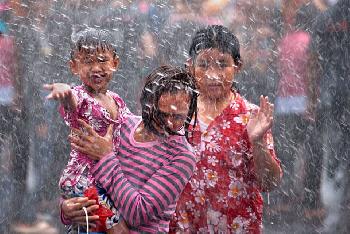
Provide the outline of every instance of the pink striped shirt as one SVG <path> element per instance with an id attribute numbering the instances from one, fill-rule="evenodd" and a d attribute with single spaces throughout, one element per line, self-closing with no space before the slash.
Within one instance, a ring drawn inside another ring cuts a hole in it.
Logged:
<path id="1" fill-rule="evenodd" d="M 175 210 L 175 206 L 180 194 L 192 175 L 195 167 L 195 158 L 191 147 L 183 136 L 172 136 L 166 139 L 157 141 L 144 143 L 136 142 L 133 137 L 135 130 L 141 121 L 140 117 L 131 115 L 126 117 L 120 131 L 120 146 L 116 155 L 112 154 L 105 157 L 101 160 L 92 168 L 92 172 L 95 179 L 107 192 L 110 196 L 115 206 L 129 225 L 131 233 L 165 233 L 169 231 L 169 221 Z"/>

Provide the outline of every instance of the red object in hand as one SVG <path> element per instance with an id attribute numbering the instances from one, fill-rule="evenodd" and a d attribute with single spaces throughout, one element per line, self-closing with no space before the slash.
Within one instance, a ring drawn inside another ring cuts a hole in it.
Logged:
<path id="1" fill-rule="evenodd" d="M 99 207 L 97 210 L 91 212 L 91 215 L 97 215 L 99 216 L 99 220 L 96 224 L 96 227 L 91 229 L 91 231 L 99 232 L 103 232 L 107 231 L 106 224 L 106 219 L 113 216 L 114 213 L 109 209 L 100 204 L 99 203 L 99 196 L 98 191 L 96 187 L 90 187 L 84 191 L 84 196 L 89 198 L 89 200 L 95 200 Z"/>

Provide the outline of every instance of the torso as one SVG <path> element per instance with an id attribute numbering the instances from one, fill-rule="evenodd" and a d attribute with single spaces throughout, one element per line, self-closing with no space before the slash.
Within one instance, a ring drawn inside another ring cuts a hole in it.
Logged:
<path id="1" fill-rule="evenodd" d="M 109 125 L 113 124 L 113 144 L 114 150 L 118 150 L 120 139 L 120 128 L 124 117 L 129 111 L 125 105 L 124 101 L 116 94 L 110 91 L 109 91 L 99 99 L 95 98 L 90 94 L 81 86 L 73 87 L 73 93 L 78 101 L 78 106 L 76 112 L 64 112 L 63 108 L 60 109 L 66 123 L 69 127 L 79 128 L 77 121 L 77 119 L 81 119 L 88 123 L 99 135 L 104 136 Z M 90 172 L 90 168 L 94 165 L 95 162 L 85 155 L 73 149 L 71 150 L 69 162 L 63 172 L 59 182 L 62 194 L 67 198 L 81 194 L 89 186 L 95 182 Z"/>
<path id="2" fill-rule="evenodd" d="M 171 163 L 174 156 L 178 153 L 179 149 L 189 151 L 187 141 L 181 136 L 173 136 L 163 140 L 150 140 L 146 142 L 139 138 L 134 138 L 139 134 L 135 134 L 136 129 L 141 125 L 141 118 L 137 116 L 130 116 L 125 121 L 121 129 L 121 141 L 117 157 L 119 160 L 124 174 L 128 179 L 131 184 L 137 188 L 143 187 L 151 177 L 155 173 L 161 168 Z M 151 222 L 143 224 L 138 227 L 133 228 L 134 231 L 143 233 L 147 230 L 154 230 L 154 233 L 164 233 L 168 232 L 169 221 L 175 209 L 175 202 L 165 209 L 163 214 L 154 218 Z M 167 227 L 166 229 L 162 229 L 162 227 Z"/>
<path id="3" fill-rule="evenodd" d="M 262 213 L 262 198 L 260 194 L 260 190 L 256 182 L 254 174 L 252 155 L 251 149 L 246 132 L 246 128 L 251 112 L 259 107 L 246 102 L 242 97 L 238 96 L 221 112 L 215 118 L 208 126 L 205 130 L 197 127 L 190 138 L 196 154 L 196 169 L 190 181 L 185 188 L 177 204 L 176 217 L 171 227 L 185 227 L 185 231 L 193 233 L 240 233 L 247 229 L 249 233 L 260 233 L 261 229 Z M 270 134 L 266 138 L 271 154 L 274 155 L 272 139 Z"/>

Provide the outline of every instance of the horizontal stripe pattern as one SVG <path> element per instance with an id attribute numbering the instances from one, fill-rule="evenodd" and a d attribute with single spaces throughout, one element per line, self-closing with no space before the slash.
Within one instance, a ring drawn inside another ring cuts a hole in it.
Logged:
<path id="1" fill-rule="evenodd" d="M 150 145 L 144 146 L 139 142 L 136 146 L 130 139 L 134 133 L 135 126 L 140 122 L 140 118 L 135 116 L 127 116 L 121 129 L 121 138 L 120 147 L 117 155 L 112 154 L 105 157 L 94 167 L 92 171 L 98 183 L 105 189 L 124 218 L 131 227 L 132 232 L 152 233 L 167 232 L 170 218 L 174 211 L 177 199 L 193 173 L 195 165 L 195 159 L 191 149 L 184 137 L 176 136 L 170 138 L 164 141 L 160 141 Z"/>

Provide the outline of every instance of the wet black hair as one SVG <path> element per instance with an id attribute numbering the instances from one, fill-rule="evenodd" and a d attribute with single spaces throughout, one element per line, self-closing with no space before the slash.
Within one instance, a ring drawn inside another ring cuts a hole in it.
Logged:
<path id="1" fill-rule="evenodd" d="M 200 29 L 196 33 L 192 40 L 192 42 L 189 50 L 189 54 L 192 58 L 192 62 L 194 63 L 197 55 L 202 51 L 206 49 L 210 49 L 215 48 L 219 49 L 222 53 L 228 53 L 231 55 L 236 66 L 241 67 L 242 63 L 240 52 L 240 46 L 238 38 L 227 28 L 221 25 L 210 25 Z M 239 89 L 236 81 L 232 81 L 231 91 L 239 93 Z"/>
<path id="2" fill-rule="evenodd" d="M 85 52 L 89 54 L 94 54 L 97 50 L 101 49 L 103 51 L 109 51 L 113 52 L 114 59 L 116 56 L 117 58 L 117 54 L 115 46 L 113 44 L 114 40 L 112 35 L 109 31 L 105 30 L 96 29 L 92 28 L 89 28 L 84 30 L 77 33 L 74 37 L 76 38 L 71 41 L 73 42 L 71 47 L 71 59 L 74 59 L 76 52 Z"/>
<path id="3" fill-rule="evenodd" d="M 224 53 L 229 53 L 232 57 L 234 61 L 235 65 L 239 66 L 242 62 L 240 52 L 240 46 L 238 38 L 227 28 L 221 25 L 209 25 L 208 27 L 202 28 L 198 30 L 193 38 L 189 51 L 189 55 L 191 56 L 194 62 L 197 55 L 202 51 L 206 49 L 216 48 L 220 50 Z"/>
<path id="4" fill-rule="evenodd" d="M 184 69 L 167 65 L 163 65 L 153 70 L 145 79 L 145 84 L 141 94 L 140 100 L 142 111 L 142 118 L 146 129 L 154 133 L 159 136 L 165 136 L 166 134 L 173 135 L 180 135 L 179 133 L 171 130 L 166 123 L 166 121 L 159 114 L 159 108 L 158 103 L 162 94 L 167 93 L 176 93 L 180 91 L 186 91 L 190 96 L 190 101 L 189 110 L 184 125 L 185 135 L 188 140 L 188 130 L 194 116 L 193 128 L 196 124 L 197 120 L 197 100 L 198 92 L 196 88 L 195 80 L 191 74 Z M 165 133 L 160 133 L 156 128 L 164 129 Z"/>

